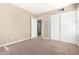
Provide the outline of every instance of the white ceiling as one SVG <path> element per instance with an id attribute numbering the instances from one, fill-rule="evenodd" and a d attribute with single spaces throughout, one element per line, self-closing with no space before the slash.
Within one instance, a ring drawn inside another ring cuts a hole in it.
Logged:
<path id="1" fill-rule="evenodd" d="M 13 5 L 14 5 L 25 10 L 26 10 L 35 14 L 38 14 L 50 11 L 56 9 L 61 8 L 68 5 L 73 4 L 71 3 L 61 3 L 57 4 L 53 3 L 13 3 Z"/>

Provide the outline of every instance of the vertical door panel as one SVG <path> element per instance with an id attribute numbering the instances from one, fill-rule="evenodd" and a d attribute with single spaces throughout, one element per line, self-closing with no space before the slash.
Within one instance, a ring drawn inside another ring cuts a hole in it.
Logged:
<path id="1" fill-rule="evenodd" d="M 54 40 L 59 40 L 59 15 L 53 15 L 55 16 L 51 16 L 51 39 Z"/>
<path id="2" fill-rule="evenodd" d="M 71 11 L 73 12 L 69 12 L 61 14 L 61 41 L 66 42 L 67 42 L 71 43 L 76 44 L 76 11 Z"/>
<path id="3" fill-rule="evenodd" d="M 35 18 L 31 18 L 31 38 L 37 37 L 37 19 Z"/>
<path id="4" fill-rule="evenodd" d="M 77 11 L 77 43 L 79 47 L 79 8 Z"/>

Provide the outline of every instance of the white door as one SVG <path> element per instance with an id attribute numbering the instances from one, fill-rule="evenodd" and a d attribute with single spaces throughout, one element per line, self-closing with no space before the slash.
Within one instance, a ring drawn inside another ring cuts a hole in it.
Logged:
<path id="1" fill-rule="evenodd" d="M 33 38 L 37 37 L 37 19 L 35 18 L 31 18 L 31 38 Z"/>
<path id="2" fill-rule="evenodd" d="M 72 11 L 70 12 L 69 12 L 61 14 L 61 41 L 66 42 L 67 42 L 71 43 L 76 44 L 76 11 Z"/>
<path id="3" fill-rule="evenodd" d="M 53 15 L 55 16 L 51 16 L 51 39 L 54 40 L 58 40 L 59 42 L 59 15 Z"/>

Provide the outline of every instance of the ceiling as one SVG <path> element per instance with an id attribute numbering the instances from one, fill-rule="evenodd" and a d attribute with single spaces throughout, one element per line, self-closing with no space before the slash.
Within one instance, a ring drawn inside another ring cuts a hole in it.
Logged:
<path id="1" fill-rule="evenodd" d="M 38 14 L 50 11 L 56 9 L 64 7 L 68 5 L 73 4 L 74 3 L 61 3 L 57 4 L 53 3 L 14 3 L 12 4 L 27 11 L 31 12 L 35 14 Z"/>

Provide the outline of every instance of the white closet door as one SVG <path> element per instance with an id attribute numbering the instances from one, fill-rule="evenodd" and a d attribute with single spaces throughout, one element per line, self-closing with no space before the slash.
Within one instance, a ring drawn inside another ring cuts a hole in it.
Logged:
<path id="1" fill-rule="evenodd" d="M 76 44 L 76 11 L 72 11 L 70 12 L 69 12 L 61 14 L 61 41 L 66 42 L 67 42 L 71 43 Z"/>
<path id="2" fill-rule="evenodd" d="M 53 15 L 55 16 L 51 16 L 51 39 L 54 40 L 58 40 L 59 42 L 59 15 Z"/>
<path id="3" fill-rule="evenodd" d="M 35 18 L 31 18 L 31 38 L 33 38 L 37 37 L 37 19 Z"/>

